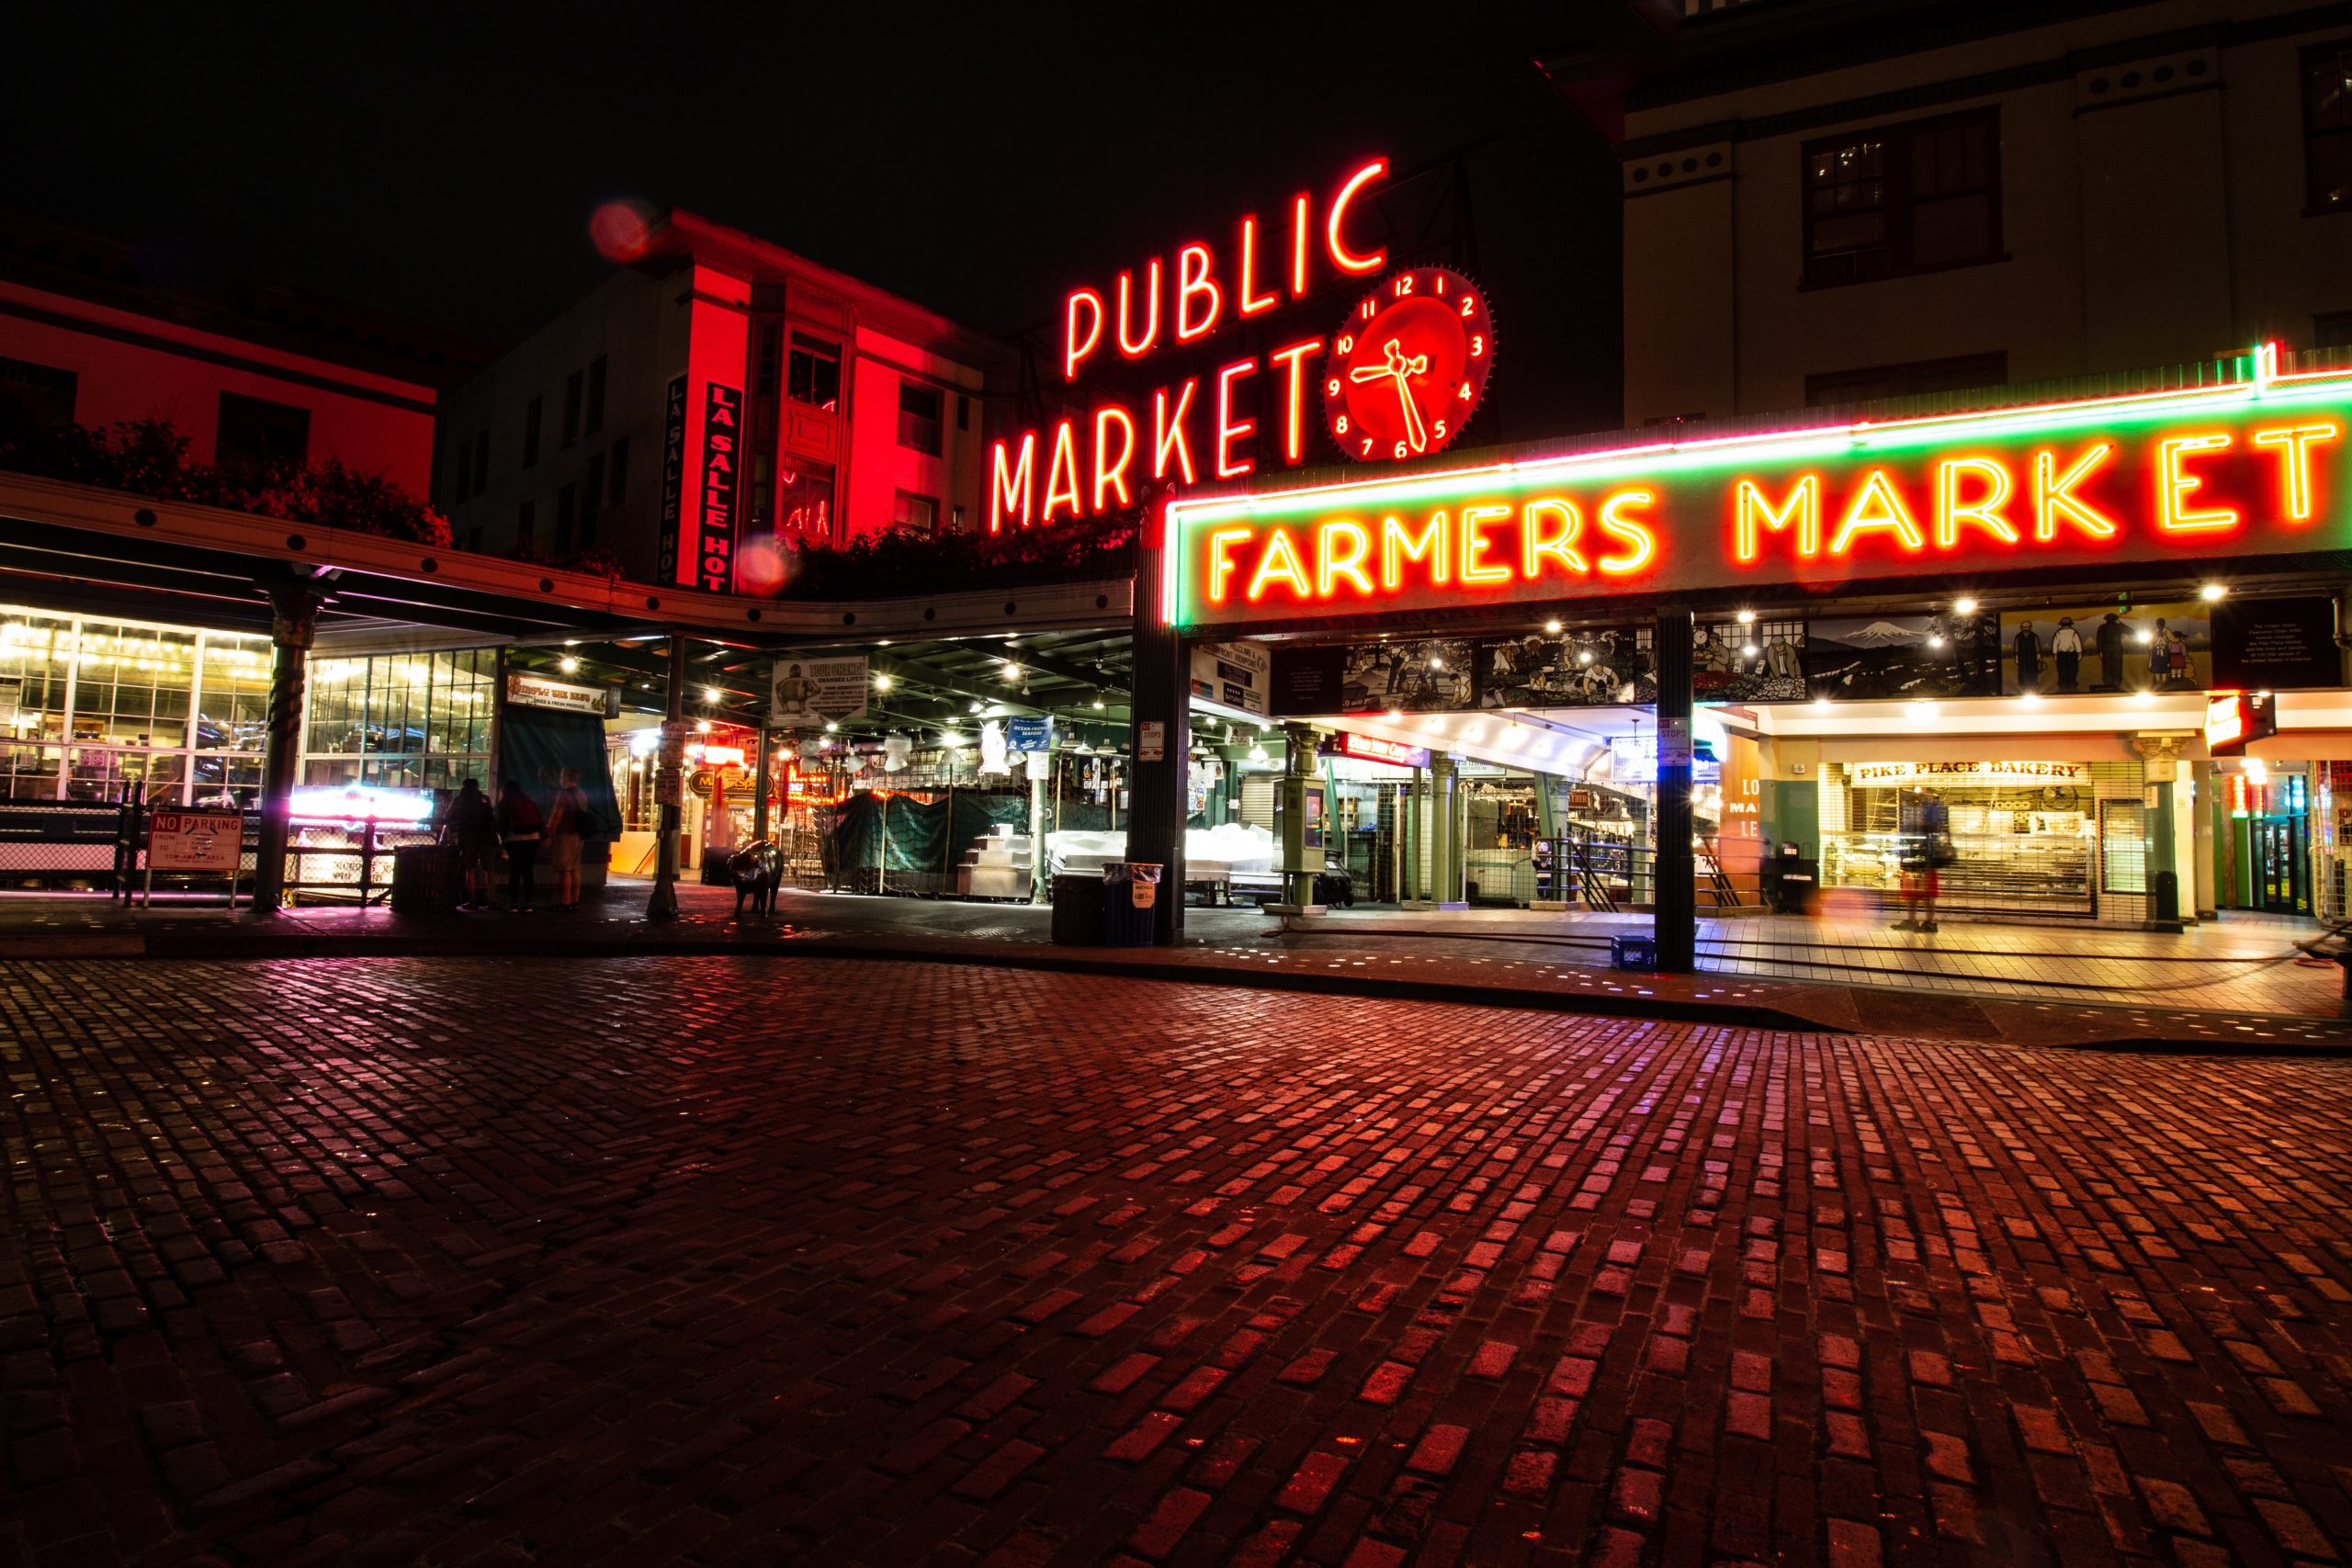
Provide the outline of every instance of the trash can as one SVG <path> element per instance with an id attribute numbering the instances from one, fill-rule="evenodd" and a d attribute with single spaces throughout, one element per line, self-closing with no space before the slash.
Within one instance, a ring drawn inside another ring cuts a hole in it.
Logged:
<path id="1" fill-rule="evenodd" d="M 394 850 L 390 907 L 396 914 L 428 917 L 452 915 L 458 908 L 462 879 L 457 846 L 435 843 L 401 847 Z"/>
<path id="2" fill-rule="evenodd" d="M 1115 946 L 1148 946 L 1156 944 L 1156 911 L 1162 865 L 1148 863 L 1106 863 L 1102 869 L 1103 945 Z"/>
<path id="3" fill-rule="evenodd" d="M 1051 879 L 1051 941 L 1058 946 L 1097 946 L 1104 944 L 1105 901 L 1104 878 L 1095 874 L 1057 874 Z"/>

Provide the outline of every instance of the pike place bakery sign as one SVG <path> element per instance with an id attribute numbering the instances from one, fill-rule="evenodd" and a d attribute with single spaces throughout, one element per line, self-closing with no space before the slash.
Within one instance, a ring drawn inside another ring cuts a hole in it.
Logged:
<path id="1" fill-rule="evenodd" d="M 1859 761 L 1844 765 L 1848 784 L 1859 787 L 1900 787 L 2077 784 L 2090 782 L 2090 764 L 2077 761 Z"/>
<path id="2" fill-rule="evenodd" d="M 2250 355 L 2247 379 L 2203 388 L 1986 412 L 1713 438 L 1681 439 L 1242 494 L 1178 498 L 1166 510 L 1171 568 L 1163 585 L 1162 616 L 1189 632 L 1373 615 L 1569 602 L 1580 597 L 1793 584 L 1826 589 L 1871 580 L 2058 566 L 2087 568 L 2352 550 L 2352 472 L 2346 472 L 2352 371 L 2279 375 L 2267 347 Z M 1380 389 L 1379 366 L 1396 371 L 1374 315 L 1350 361 L 1345 386 Z M 1413 438 L 1401 407 L 1374 444 Z M 1426 437 L 1437 418 L 1435 402 L 1411 405 Z M 1423 354 L 1399 335 L 1397 353 L 1408 367 Z"/>

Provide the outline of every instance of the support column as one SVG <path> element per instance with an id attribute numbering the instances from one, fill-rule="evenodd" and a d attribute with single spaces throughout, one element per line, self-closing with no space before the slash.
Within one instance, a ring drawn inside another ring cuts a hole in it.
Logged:
<path id="1" fill-rule="evenodd" d="M 277 914 L 285 894 L 285 861 L 290 835 L 291 795 L 299 775 L 309 652 L 314 644 L 318 611 L 328 597 L 330 578 L 274 584 L 267 589 L 272 610 L 273 665 L 260 799 L 260 821 L 254 892 L 248 911 L 262 918 Z"/>
<path id="2" fill-rule="evenodd" d="M 771 771 L 773 763 L 773 734 L 769 727 L 773 716 L 763 715 L 760 722 L 756 739 L 755 789 L 753 839 L 755 842 L 769 840 L 771 827 Z"/>
<path id="3" fill-rule="evenodd" d="M 1453 756 L 1439 753 L 1431 756 L 1430 774 L 1430 898 L 1441 911 L 1464 908 L 1462 895 L 1461 843 L 1457 764 Z"/>
<path id="4" fill-rule="evenodd" d="M 2180 933 L 2185 930 L 2184 907 L 2193 911 L 2194 883 L 2184 892 L 2177 851 L 2176 787 L 2182 765 L 2179 755 L 2185 737 L 2175 733 L 2133 736 L 2132 747 L 2143 759 L 2143 799 L 2145 809 L 2146 930 Z"/>
<path id="5" fill-rule="evenodd" d="M 1660 971 L 1687 973 L 1695 970 L 1696 911 L 1692 802 L 1693 615 L 1687 607 L 1672 607 L 1659 611 L 1653 642 L 1657 678 L 1657 793 L 1653 911 L 1657 960 Z"/>
<path id="6" fill-rule="evenodd" d="M 686 680 L 686 640 L 682 634 L 673 634 L 670 640 L 670 664 L 657 795 L 662 796 L 656 875 L 646 915 L 650 920 L 675 919 L 679 909 L 675 887 L 679 870 L 683 787 L 684 712 Z"/>
<path id="7" fill-rule="evenodd" d="M 1174 564 L 1167 556 L 1161 511 L 1148 506 L 1138 535 L 1132 637 L 1134 667 L 1128 778 L 1131 799 L 1126 844 L 1129 861 L 1161 864 L 1164 868 L 1155 911 L 1155 942 L 1175 946 L 1183 931 L 1183 840 L 1187 813 L 1190 682 L 1182 637 L 1160 618 L 1163 585 Z"/>
<path id="8" fill-rule="evenodd" d="M 1282 805 L 1283 901 L 1272 909 L 1282 914 L 1311 914 L 1323 912 L 1314 898 L 1316 874 L 1322 869 L 1324 851 L 1307 844 L 1306 803 L 1317 771 L 1317 740 L 1311 725 L 1289 722 L 1284 725 L 1285 765 L 1279 795 Z M 1326 792 L 1324 829 L 1328 842 L 1329 797 Z"/>
<path id="9" fill-rule="evenodd" d="M 1400 829 L 1402 862 L 1398 885 L 1399 906 L 1410 907 L 1424 902 L 1419 863 L 1426 830 L 1420 819 L 1426 791 L 1424 770 L 1416 767 L 1401 795 L 1398 815 Z"/>
<path id="10" fill-rule="evenodd" d="M 1029 752 L 1024 765 L 1029 785 L 1029 828 L 1032 884 L 1030 902 L 1034 904 L 1048 902 L 1047 874 L 1048 862 L 1046 844 L 1047 765 L 1040 761 L 1047 753 Z"/>

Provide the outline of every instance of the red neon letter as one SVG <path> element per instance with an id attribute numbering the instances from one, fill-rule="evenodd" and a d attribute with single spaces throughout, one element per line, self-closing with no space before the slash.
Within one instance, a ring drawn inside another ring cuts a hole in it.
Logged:
<path id="1" fill-rule="evenodd" d="M 1256 217 L 1250 214 L 1242 221 L 1238 281 L 1236 297 L 1238 314 L 1244 318 L 1275 307 L 1280 297 L 1273 293 L 1253 298 L 1252 288 L 1256 267 Z"/>
<path id="2" fill-rule="evenodd" d="M 1154 346 L 1159 328 L 1158 294 L 1160 278 L 1160 262 L 1155 257 L 1148 265 L 1148 314 L 1145 331 L 1140 341 L 1133 340 L 1130 332 L 1132 274 L 1122 271 L 1117 285 L 1117 339 L 1122 354 L 1130 358 L 1142 356 Z"/>
<path id="3" fill-rule="evenodd" d="M 1070 293 L 1066 304 L 1065 380 L 1075 380 L 1079 363 L 1089 355 L 1098 344 L 1103 321 L 1103 300 L 1100 294 L 1090 288 L 1081 288 Z M 1088 325 L 1081 342 L 1079 326 L 1081 305 L 1086 308 Z"/>
<path id="4" fill-rule="evenodd" d="M 2228 507 L 2192 510 L 2185 504 L 2204 480 L 2183 471 L 2181 464 L 2185 454 L 2226 449 L 2233 442 L 2227 433 L 2170 438 L 2158 443 L 2158 478 L 2159 526 L 2165 532 L 2209 532 L 2233 529 L 2240 521 L 2240 513 Z"/>
<path id="5" fill-rule="evenodd" d="M 1521 515 L 1522 568 L 1524 577 L 1531 582 L 1541 581 L 1544 558 L 1555 558 L 1566 571 L 1577 575 L 1589 574 L 1589 567 L 1574 546 L 1581 528 L 1581 517 L 1573 503 L 1564 498 L 1543 498 L 1525 502 Z M 1555 531 L 1546 532 L 1540 521 L 1548 517 L 1557 523 Z"/>
<path id="6" fill-rule="evenodd" d="M 1449 579 L 1450 562 L 1447 544 L 1450 531 L 1447 513 L 1442 510 L 1432 513 L 1418 534 L 1408 534 L 1399 518 L 1392 515 L 1384 518 L 1382 528 L 1382 584 L 1390 592 L 1401 587 L 1401 563 L 1408 559 L 1428 565 L 1431 583 L 1442 586 Z"/>
<path id="7" fill-rule="evenodd" d="M 1025 432 L 1021 440 L 1017 464 L 1008 473 L 1006 444 L 1001 440 L 994 444 L 989 532 L 1000 533 L 1009 508 L 1023 527 L 1030 522 L 1034 497 L 1034 463 L 1035 432 Z"/>
<path id="8" fill-rule="evenodd" d="M 1859 493 L 1855 496 L 1829 546 L 1832 556 L 1845 554 L 1854 535 L 1880 529 L 1893 533 L 1905 549 L 1915 552 L 1924 549 L 1924 541 L 1916 524 L 1883 468 L 1870 470 Z"/>
<path id="9" fill-rule="evenodd" d="M 1231 390 L 1233 382 L 1242 376 L 1257 373 L 1257 362 L 1253 359 L 1235 363 L 1221 369 L 1218 374 L 1216 460 L 1216 477 L 1223 479 L 1244 476 L 1254 470 L 1254 458 L 1246 458 L 1237 464 L 1230 459 L 1230 445 L 1234 440 L 1253 434 L 1257 428 L 1254 421 L 1244 421 L 1236 425 L 1231 420 Z"/>
<path id="10" fill-rule="evenodd" d="M 1238 567 L 1229 558 L 1229 546 L 1251 540 L 1253 534 L 1248 527 L 1216 529 L 1209 534 L 1206 543 L 1208 554 L 1208 600 L 1214 604 L 1223 604 L 1226 600 L 1227 581 Z"/>
<path id="11" fill-rule="evenodd" d="M 1183 426 L 1197 383 L 1189 378 L 1182 385 L 1172 418 L 1169 412 L 1165 389 L 1155 391 L 1155 453 L 1153 479 L 1165 479 L 1171 449 L 1179 463 L 1184 484 L 1195 483 L 1196 474 Z"/>
<path id="12" fill-rule="evenodd" d="M 1304 193 L 1295 197 L 1292 240 L 1293 251 L 1291 264 L 1291 293 L 1294 298 L 1303 298 L 1307 291 L 1308 268 L 1309 197 Z"/>
<path id="13" fill-rule="evenodd" d="M 1336 582 L 1342 578 L 1350 581 L 1359 596 L 1370 596 L 1374 588 L 1364 566 L 1370 553 L 1370 532 L 1359 522 L 1342 519 L 1323 523 L 1318 529 L 1316 575 L 1317 598 L 1331 599 Z M 1342 540 L 1350 547 L 1343 552 L 1334 547 Z"/>
<path id="14" fill-rule="evenodd" d="M 2278 448 L 2282 465 L 2286 513 L 2292 520 L 2304 521 L 2312 517 L 2311 448 L 2313 444 L 2337 441 L 2343 434 L 2342 427 L 2333 422 L 2290 427 L 2257 430 L 2250 438 L 2255 446 Z"/>
<path id="15" fill-rule="evenodd" d="M 1811 558 L 1819 554 L 1822 540 L 1821 488 L 1818 475 L 1805 474 L 1779 508 L 1772 507 L 1758 486 L 1745 478 L 1738 482 L 1736 494 L 1735 553 L 1737 559 L 1746 563 L 1758 558 L 1761 531 L 1781 532 L 1794 525 L 1799 557 Z"/>
<path id="16" fill-rule="evenodd" d="M 1270 530 L 1265 547 L 1248 590 L 1248 597 L 1255 603 L 1273 581 L 1278 581 L 1290 584 L 1299 599 L 1307 599 L 1311 592 L 1306 573 L 1286 530 L 1278 526 Z"/>
<path id="17" fill-rule="evenodd" d="M 1991 458 L 1962 457 L 1939 463 L 1935 528 L 1938 547 L 1948 550 L 1957 547 L 1960 525 L 1964 522 L 1979 525 L 2005 543 L 2014 545 L 2020 540 L 2016 528 L 1998 513 L 2011 491 L 2011 480 L 2004 465 Z M 1973 473 L 1985 479 L 1985 493 L 1976 502 L 1963 502 L 1960 496 L 1962 474 Z"/>
<path id="18" fill-rule="evenodd" d="M 1057 425 L 1050 459 L 1042 519 L 1048 525 L 1054 521 L 1056 506 L 1065 504 L 1073 517 L 1082 512 L 1071 422 L 1064 419 Z"/>
<path id="19" fill-rule="evenodd" d="M 1195 243 L 1183 246 L 1179 254 L 1179 285 L 1175 307 L 1175 331 L 1178 341 L 1186 343 L 1213 330 L 1222 305 L 1222 291 L 1211 276 L 1212 256 L 1206 245 Z M 1198 294 L 1206 294 L 1208 301 L 1206 315 L 1197 325 L 1191 322 L 1187 303 Z"/>
<path id="20" fill-rule="evenodd" d="M 1321 350 L 1322 341 L 1317 339 L 1284 347 L 1270 355 L 1270 364 L 1287 365 L 1286 402 L 1284 431 L 1284 452 L 1287 464 L 1296 464 L 1301 460 L 1303 450 L 1303 356 Z"/>
<path id="21" fill-rule="evenodd" d="M 1136 432 L 1132 420 L 1123 407 L 1107 404 L 1095 414 L 1092 491 L 1093 510 L 1099 513 L 1105 509 L 1106 491 L 1114 489 L 1122 507 L 1132 503 L 1125 474 L 1133 453 Z M 1107 434 L 1109 425 L 1115 421 L 1122 434 L 1115 463 L 1106 462 Z"/>
<path id="22" fill-rule="evenodd" d="M 2045 543 L 2054 538 L 2061 515 L 2095 537 L 2110 537 L 2118 532 L 2117 523 L 2071 494 L 2073 489 L 2105 461 L 2114 449 L 2111 445 L 2101 441 L 2092 446 L 2061 475 L 2057 470 L 2055 452 L 2046 449 L 2036 452 L 2034 490 L 2035 539 Z"/>
<path id="23" fill-rule="evenodd" d="M 1646 520 L 1621 515 L 1626 508 L 1654 505 L 1657 497 L 1651 491 L 1629 488 L 1608 496 L 1601 504 L 1598 519 L 1600 531 L 1621 543 L 1628 553 L 1620 557 L 1601 557 L 1597 569 L 1603 574 L 1621 576 L 1640 572 L 1655 558 L 1657 539 Z"/>
<path id="24" fill-rule="evenodd" d="M 1326 233 L 1329 252 L 1334 263 L 1343 271 L 1353 274 L 1375 272 L 1385 266 L 1387 259 L 1384 249 L 1363 257 L 1349 252 L 1342 236 L 1342 226 L 1348 207 L 1363 186 L 1386 175 L 1388 166 L 1384 157 L 1368 164 L 1351 175 L 1333 202 L 1327 216 Z"/>

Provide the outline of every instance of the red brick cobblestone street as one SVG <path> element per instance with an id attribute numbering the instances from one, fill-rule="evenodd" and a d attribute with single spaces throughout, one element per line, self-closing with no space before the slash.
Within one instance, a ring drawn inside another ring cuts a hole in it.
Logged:
<path id="1" fill-rule="evenodd" d="M 1822 1036 L 930 964 L 711 957 L 0 964 L 10 1239 L 0 1263 L 0 1374 L 7 1447 L 0 1563 L 2274 1563 L 2341 1562 L 2352 1518 L 2352 1064 Z"/>

